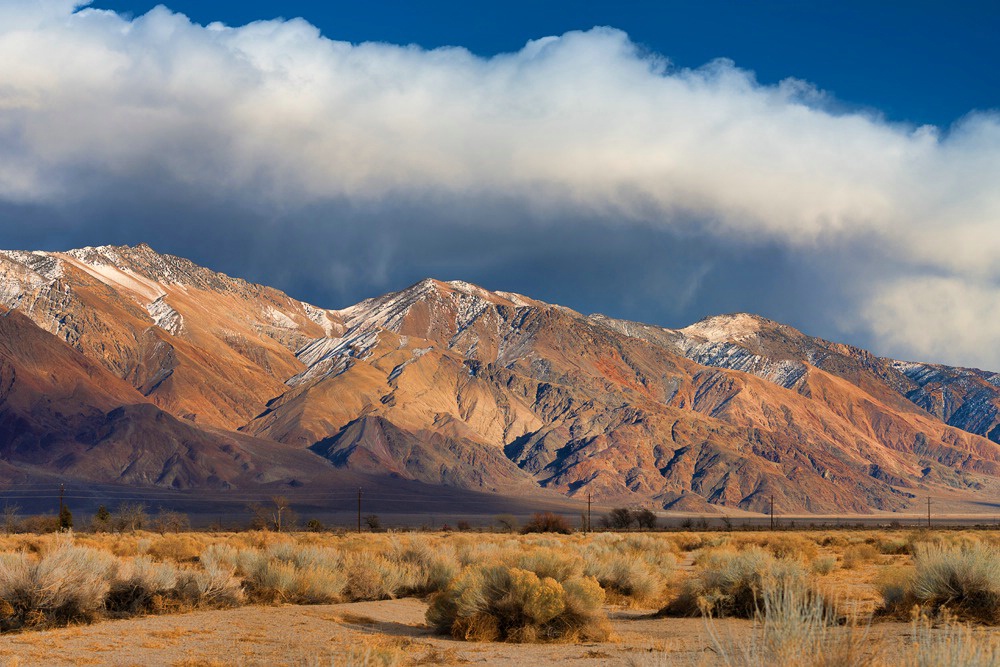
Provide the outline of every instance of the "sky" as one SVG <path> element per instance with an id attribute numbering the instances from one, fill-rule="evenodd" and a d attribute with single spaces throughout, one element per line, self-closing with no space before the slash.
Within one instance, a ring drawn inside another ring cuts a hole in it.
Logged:
<path id="1" fill-rule="evenodd" d="M 161 6 L 135 1 L 0 0 L 0 248 L 57 250 L 92 245 L 142 242 L 222 271 L 281 288 L 295 297 L 333 309 L 431 277 L 466 280 L 591 312 L 677 327 L 715 313 L 748 311 L 886 356 L 1000 369 L 1000 113 L 1000 58 L 991 39 L 1000 27 L 1000 11 L 994 3 L 859 2 L 535 3 L 177 1 Z"/>

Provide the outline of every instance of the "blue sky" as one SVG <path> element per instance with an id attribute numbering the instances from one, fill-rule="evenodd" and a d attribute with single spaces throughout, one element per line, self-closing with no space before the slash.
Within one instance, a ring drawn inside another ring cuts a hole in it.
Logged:
<path id="1" fill-rule="evenodd" d="M 991 41 L 1000 26 L 997 4 L 896 2 L 676 3 L 210 2 L 100 2 L 80 8 L 75 0 L 5 0 L 0 9 L 0 248 L 57 250 L 90 245 L 143 242 L 225 272 L 281 288 L 296 297 L 335 309 L 430 277 L 460 279 L 593 312 L 669 326 L 683 326 L 707 315 L 740 311 L 758 313 L 830 339 L 860 344 L 882 355 L 1000 369 L 1000 98 L 1000 59 Z"/>

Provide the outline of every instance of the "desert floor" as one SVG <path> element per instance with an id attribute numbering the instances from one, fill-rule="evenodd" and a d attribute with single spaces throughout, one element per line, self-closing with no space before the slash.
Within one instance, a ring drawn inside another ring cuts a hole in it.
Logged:
<path id="1" fill-rule="evenodd" d="M 470 664 L 524 666 L 540 664 L 581 665 L 697 665 L 718 663 L 704 620 L 697 618 L 650 618 L 652 610 L 609 608 L 617 639 L 607 643 L 541 644 L 469 643 L 435 635 L 424 624 L 425 602 L 410 598 L 375 602 L 306 606 L 258 606 L 147 617 L 0 637 L 0 660 L 7 665 L 158 665 L 184 667 L 224 665 L 379 665 L 385 662 L 405 664 Z M 752 635 L 751 621 L 728 619 L 714 622 L 724 645 L 744 645 Z M 871 640 L 884 639 L 882 646 L 907 643 L 912 629 L 908 623 L 878 623 L 867 629 Z"/>

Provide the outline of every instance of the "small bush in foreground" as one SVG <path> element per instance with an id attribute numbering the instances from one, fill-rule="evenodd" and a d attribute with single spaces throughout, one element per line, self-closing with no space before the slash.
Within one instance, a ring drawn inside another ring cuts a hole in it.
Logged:
<path id="1" fill-rule="evenodd" d="M 114 566 L 114 558 L 106 552 L 73 545 L 70 539 L 61 539 L 35 563 L 26 553 L 3 554 L 0 563 L 0 629 L 5 630 L 49 624 L 64 624 L 69 622 L 91 620 L 103 606 L 110 586 L 109 576 Z"/>
<path id="2" fill-rule="evenodd" d="M 498 564 L 469 567 L 443 591 L 433 595 L 427 614 L 427 621 L 440 631 L 459 639 L 475 641 L 505 641 L 522 642 L 568 640 L 603 641 L 610 636 L 610 626 L 601 609 L 604 599 L 604 593 L 597 581 L 588 577 L 573 577 L 561 583 L 549 577 L 541 578 L 530 571 Z"/>
<path id="3" fill-rule="evenodd" d="M 134 558 L 120 565 L 111 583 L 105 601 L 106 610 L 113 614 L 131 615 L 157 612 L 162 610 L 167 599 L 176 589 L 178 578 L 178 571 L 175 565 L 168 563 L 158 563 L 146 556 Z"/>
<path id="4" fill-rule="evenodd" d="M 919 544 L 915 547 L 914 568 L 910 576 L 883 582 L 880 587 L 884 602 L 881 613 L 900 616 L 908 613 L 914 604 L 919 604 L 931 613 L 947 612 L 960 619 L 992 624 L 1000 624 L 1000 555 L 996 548 L 976 542 L 958 547 L 953 547 Z"/>
<path id="5" fill-rule="evenodd" d="M 861 667 L 882 663 L 866 649 L 867 632 L 854 626 L 840 627 L 837 615 L 820 597 L 808 593 L 801 586 L 769 586 L 761 596 L 761 608 L 755 616 L 757 623 L 749 638 L 722 638 L 713 620 L 708 618 L 707 628 L 718 656 L 723 664 L 728 666 L 837 667 Z"/>
<path id="6" fill-rule="evenodd" d="M 710 552 L 702 561 L 700 571 L 685 581 L 679 596 L 661 611 L 661 615 L 680 615 L 693 616 L 703 614 L 714 616 L 729 616 L 745 618 L 754 618 L 762 608 L 764 594 L 772 589 L 792 589 L 800 591 L 803 596 L 816 596 L 809 585 L 802 565 L 795 561 L 776 559 L 769 553 L 759 548 L 753 548 L 742 552 L 724 551 Z"/>

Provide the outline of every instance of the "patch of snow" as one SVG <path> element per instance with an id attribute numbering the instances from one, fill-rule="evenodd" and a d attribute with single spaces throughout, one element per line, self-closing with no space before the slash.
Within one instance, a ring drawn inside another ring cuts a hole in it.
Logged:
<path id="1" fill-rule="evenodd" d="M 156 325 L 172 335 L 179 335 L 183 330 L 184 323 L 183 316 L 166 303 L 163 295 L 147 305 L 147 310 L 150 316 Z"/>
<path id="2" fill-rule="evenodd" d="M 305 345 L 295 355 L 308 368 L 285 382 L 292 387 L 325 376 L 338 374 L 346 370 L 351 359 L 366 359 L 378 342 L 378 331 L 368 331 L 356 336 L 348 336 L 337 338 L 326 338 L 316 339 Z"/>
<path id="3" fill-rule="evenodd" d="M 688 336 L 697 336 L 713 342 L 732 341 L 741 341 L 751 337 L 760 332 L 767 320 L 747 313 L 730 314 L 709 317 L 678 331 Z"/>
<path id="4" fill-rule="evenodd" d="M 502 298 L 505 299 L 518 307 L 531 307 L 537 305 L 524 296 L 516 293 L 499 291 L 495 293 Z"/>
<path id="5" fill-rule="evenodd" d="M 337 324 L 330 311 L 312 305 L 304 302 L 300 302 L 308 318 L 319 326 L 323 328 L 324 332 L 327 337 L 332 337 Z"/>
<path id="6" fill-rule="evenodd" d="M 138 296 L 140 301 L 145 302 L 155 301 L 166 294 L 160 284 L 127 268 L 121 268 L 111 261 L 116 258 L 120 260 L 120 256 L 112 249 L 96 254 L 86 254 L 87 250 L 101 251 L 109 247 L 103 246 L 96 249 L 87 248 L 80 250 L 74 250 L 64 254 L 63 259 L 103 283 L 117 289 L 126 291 Z M 104 259 L 109 260 L 105 264 Z"/>
<path id="7" fill-rule="evenodd" d="M 276 326 L 288 329 L 297 329 L 298 325 L 293 319 L 286 314 L 272 306 L 268 306 L 263 314 L 270 322 Z"/>

